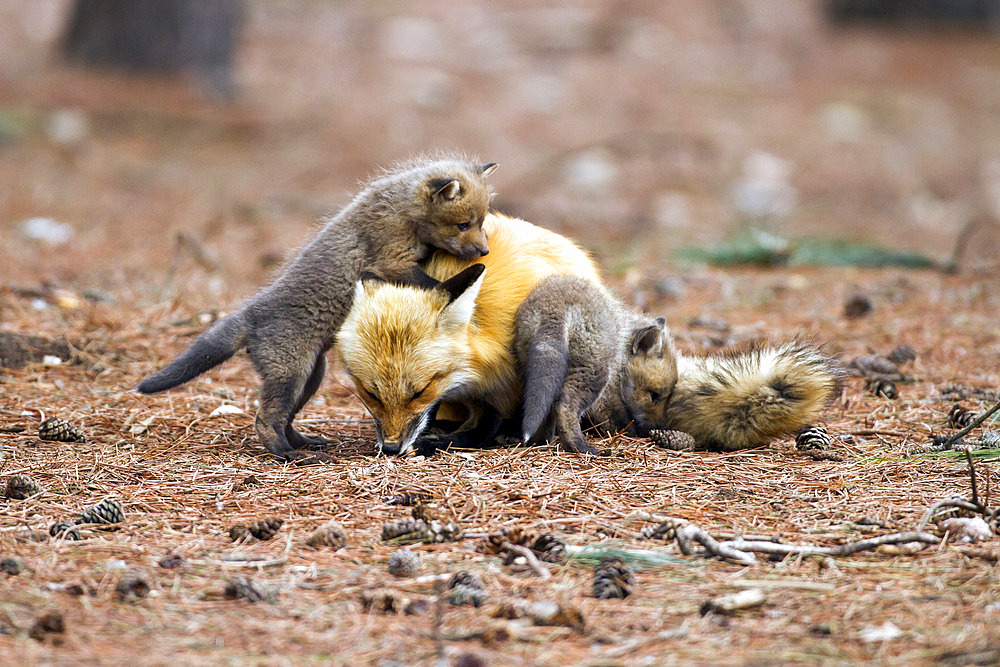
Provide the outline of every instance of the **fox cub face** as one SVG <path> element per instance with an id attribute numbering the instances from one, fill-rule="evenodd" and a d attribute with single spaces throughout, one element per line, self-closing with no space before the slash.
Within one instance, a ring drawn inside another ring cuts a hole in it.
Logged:
<path id="1" fill-rule="evenodd" d="M 375 420 L 379 450 L 386 454 L 407 454 L 433 418 L 439 403 L 451 392 L 475 380 L 470 370 L 467 328 L 472 318 L 485 266 L 476 264 L 431 289 L 391 284 L 369 274 L 357 283 L 352 307 L 337 337 L 337 351 L 342 364 L 354 382 L 358 396 Z"/>
<path id="2" fill-rule="evenodd" d="M 626 364 L 625 400 L 637 429 L 641 432 L 649 430 L 665 422 L 667 409 L 677 381 L 677 355 L 671 337 L 665 326 L 665 319 L 661 317 L 655 320 L 655 324 L 638 328 L 633 331 Z"/>
<path id="3" fill-rule="evenodd" d="M 466 260 L 484 256 L 490 251 L 483 225 L 492 194 L 484 179 L 497 168 L 496 162 L 452 171 L 447 175 L 428 178 L 423 185 L 422 199 L 428 212 L 424 223 L 418 227 L 418 236 L 423 243 L 440 249 Z"/>

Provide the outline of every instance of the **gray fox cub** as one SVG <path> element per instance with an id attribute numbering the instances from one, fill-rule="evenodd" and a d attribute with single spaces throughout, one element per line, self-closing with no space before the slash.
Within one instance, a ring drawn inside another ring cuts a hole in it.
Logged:
<path id="1" fill-rule="evenodd" d="M 598 451 L 587 442 L 580 426 L 585 413 L 602 427 L 616 432 L 627 429 L 640 436 L 662 423 L 678 377 L 676 353 L 663 318 L 654 319 L 628 309 L 603 288 L 589 281 L 567 276 L 553 276 L 540 283 L 518 309 L 515 324 L 515 353 L 524 378 L 522 431 L 524 441 L 543 440 L 558 436 L 561 446 L 571 451 L 593 454 Z"/>
<path id="2" fill-rule="evenodd" d="M 486 235 L 482 227 L 492 195 L 485 179 L 498 166 L 494 163 L 478 165 L 459 159 L 418 159 L 404 164 L 374 179 L 339 213 L 327 221 L 321 231 L 292 259 L 277 279 L 199 337 L 184 353 L 138 386 L 140 393 L 154 393 L 175 387 L 216 366 L 246 347 L 262 382 L 255 426 L 260 441 L 272 454 L 287 460 L 316 458 L 295 449 L 325 443 L 321 438 L 307 438 L 294 429 L 291 421 L 319 387 L 326 369 L 325 355 L 351 306 L 356 282 L 368 270 L 388 279 L 424 282 L 429 280 L 418 265 L 436 248 L 467 260 L 489 253 Z"/>
<path id="3" fill-rule="evenodd" d="M 579 421 L 605 433 L 625 432 L 646 437 L 652 429 L 677 429 L 691 434 L 699 447 L 730 451 L 752 447 L 789 434 L 811 422 L 833 397 L 841 377 L 833 361 L 806 343 L 756 344 L 713 357 L 688 357 L 677 353 L 662 318 L 652 319 L 630 310 L 600 287 L 586 281 L 556 275 L 540 284 L 522 305 L 516 319 L 516 354 L 524 376 L 523 432 L 526 441 L 557 436 L 564 448 L 591 454 L 597 450 L 586 442 Z"/>

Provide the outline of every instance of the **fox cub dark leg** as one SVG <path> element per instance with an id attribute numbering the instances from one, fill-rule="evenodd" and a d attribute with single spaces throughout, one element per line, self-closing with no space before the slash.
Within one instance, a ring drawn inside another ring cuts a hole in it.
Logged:
<path id="1" fill-rule="evenodd" d="M 260 405 L 255 421 L 256 430 L 262 444 L 275 455 L 286 460 L 301 458 L 290 441 L 287 434 L 291 421 L 299 407 L 307 385 L 316 374 L 316 354 L 296 354 L 297 350 L 288 350 L 271 347 L 265 347 L 267 343 L 260 345 L 250 345 L 250 352 L 263 380 L 259 398 Z"/>
<path id="2" fill-rule="evenodd" d="M 609 364 L 572 365 L 565 382 L 562 392 L 553 409 L 553 424 L 562 449 L 583 454 L 598 454 L 598 449 L 588 443 L 581 427 L 582 416 L 594 403 L 609 380 L 610 371 Z"/>
<path id="3" fill-rule="evenodd" d="M 303 447 L 318 447 L 328 444 L 323 437 L 309 437 L 301 434 L 292 425 L 294 418 L 309 401 L 316 392 L 321 384 L 326 370 L 325 352 L 321 352 L 317 357 L 314 367 L 304 387 L 300 398 L 286 426 L 285 433 L 291 447 L 297 449 Z"/>

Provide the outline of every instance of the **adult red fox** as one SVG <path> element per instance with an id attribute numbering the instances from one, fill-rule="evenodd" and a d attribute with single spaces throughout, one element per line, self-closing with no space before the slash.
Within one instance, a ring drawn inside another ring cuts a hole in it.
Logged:
<path id="1" fill-rule="evenodd" d="M 550 275 L 573 275 L 600 286 L 597 268 L 589 256 L 569 239 L 521 220 L 490 212 L 482 225 L 489 239 L 490 254 L 475 260 L 465 260 L 439 252 L 423 268 L 429 276 L 446 282 L 434 289 L 363 279 L 357 283 L 352 307 L 337 337 L 337 350 L 343 367 L 355 381 L 359 396 L 376 420 L 380 450 L 391 455 L 411 451 L 442 400 L 460 402 L 473 408 L 469 424 L 478 416 L 476 407 L 492 408 L 503 418 L 515 417 L 522 395 L 520 374 L 512 351 L 515 311 L 539 282 Z"/>

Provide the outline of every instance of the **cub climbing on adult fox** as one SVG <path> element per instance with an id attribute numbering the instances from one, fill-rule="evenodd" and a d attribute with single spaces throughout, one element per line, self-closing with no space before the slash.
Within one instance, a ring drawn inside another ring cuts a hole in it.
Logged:
<path id="1" fill-rule="evenodd" d="M 329 219 L 319 233 L 294 257 L 275 281 L 246 301 L 239 310 L 216 323 L 176 359 L 137 386 L 141 393 L 154 393 L 175 387 L 218 365 L 245 347 L 262 381 L 255 427 L 260 441 L 271 453 L 285 460 L 314 460 L 324 455 L 297 451 L 302 446 L 325 444 L 322 438 L 306 438 L 291 425 L 294 417 L 318 389 L 325 372 L 325 355 L 352 304 L 355 282 L 368 270 L 388 278 L 435 285 L 418 266 L 435 248 L 468 261 L 490 252 L 483 224 L 492 194 L 485 179 L 497 167 L 496 163 L 478 164 L 457 158 L 419 158 L 400 165 L 370 181 L 345 209 Z"/>

